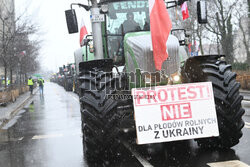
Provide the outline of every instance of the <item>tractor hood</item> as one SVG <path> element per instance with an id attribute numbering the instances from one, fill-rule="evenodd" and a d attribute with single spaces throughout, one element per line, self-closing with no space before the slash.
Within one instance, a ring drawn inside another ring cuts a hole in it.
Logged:
<path id="1" fill-rule="evenodd" d="M 150 32 L 136 32 L 134 33 L 128 33 L 125 35 L 124 42 L 124 52 L 126 61 L 127 71 L 128 72 L 135 72 L 135 69 L 139 68 L 140 69 L 144 71 L 151 72 L 156 72 L 153 54 L 151 35 Z M 165 70 L 166 74 L 169 75 L 174 73 L 177 72 L 180 66 L 179 48 L 180 48 L 179 42 L 177 38 L 170 34 L 167 43 L 167 48 L 169 56 L 167 60 L 165 61 L 164 62 L 162 66 L 162 70 Z"/>

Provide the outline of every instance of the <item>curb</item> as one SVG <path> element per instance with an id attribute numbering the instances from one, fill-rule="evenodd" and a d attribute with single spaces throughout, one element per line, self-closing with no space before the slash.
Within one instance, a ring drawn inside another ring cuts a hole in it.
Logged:
<path id="1" fill-rule="evenodd" d="M 242 89 L 240 89 L 239 92 L 242 93 L 250 93 L 250 90 Z"/>
<path id="2" fill-rule="evenodd" d="M 10 112 L 10 117 L 9 119 L 5 119 L 1 122 L 0 123 L 0 129 L 2 129 L 12 118 L 16 116 L 16 115 L 26 104 L 30 99 L 34 97 L 35 93 L 38 91 L 37 87 L 34 91 L 34 93 L 30 96 L 26 97 L 20 104 L 20 105 L 17 106 L 14 110 Z"/>

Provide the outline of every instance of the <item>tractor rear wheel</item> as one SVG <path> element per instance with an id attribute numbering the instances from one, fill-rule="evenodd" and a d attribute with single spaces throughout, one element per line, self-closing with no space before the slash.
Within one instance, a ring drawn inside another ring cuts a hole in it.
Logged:
<path id="1" fill-rule="evenodd" d="M 117 85 L 119 82 L 119 78 L 114 78 L 111 72 L 106 72 L 94 70 L 92 71 L 88 71 L 80 73 L 79 81 L 81 110 L 82 126 L 84 153 L 84 154 L 88 161 L 97 160 L 95 159 L 112 157 L 116 152 L 115 148 L 119 147 L 119 140 L 118 136 L 119 132 L 119 126 L 121 115 L 119 110 L 122 105 L 122 101 L 120 101 L 112 96 L 118 93 Z"/>
<path id="2" fill-rule="evenodd" d="M 243 123 L 242 117 L 245 112 L 241 105 L 241 102 L 243 98 L 239 93 L 240 85 L 236 80 L 236 74 L 231 71 L 231 65 L 229 65 L 224 61 L 220 61 L 218 56 L 204 56 L 200 57 L 196 57 L 188 59 L 184 67 L 181 72 L 183 81 L 192 83 L 193 82 L 203 82 L 208 81 L 212 82 L 218 122 L 220 137 L 215 137 L 199 139 L 196 140 L 199 146 L 205 148 L 229 148 L 239 143 L 239 139 L 243 136 L 241 130 L 244 126 L 244 121 Z"/>

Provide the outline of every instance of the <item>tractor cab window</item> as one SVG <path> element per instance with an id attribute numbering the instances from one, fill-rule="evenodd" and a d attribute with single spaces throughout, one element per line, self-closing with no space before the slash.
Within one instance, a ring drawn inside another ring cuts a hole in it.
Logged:
<path id="1" fill-rule="evenodd" d="M 126 33 L 141 31 L 149 31 L 149 17 L 148 0 L 140 0 L 138 1 L 122 1 L 110 3 L 108 4 L 109 8 L 109 11 L 107 15 L 107 22 L 106 26 L 107 30 L 107 37 L 108 47 L 109 57 L 114 59 L 116 63 L 123 59 L 123 38 Z"/>

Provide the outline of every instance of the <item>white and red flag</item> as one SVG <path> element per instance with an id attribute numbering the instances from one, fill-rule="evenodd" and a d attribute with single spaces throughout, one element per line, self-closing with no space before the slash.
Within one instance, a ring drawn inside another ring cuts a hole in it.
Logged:
<path id="1" fill-rule="evenodd" d="M 196 42 L 196 39 L 194 42 L 195 50 L 195 52 L 199 52 L 199 46 Z"/>
<path id="2" fill-rule="evenodd" d="M 189 53 L 191 53 L 192 49 L 191 50 L 192 44 L 193 43 L 189 43 L 188 45 Z"/>
<path id="3" fill-rule="evenodd" d="M 80 45 L 82 46 L 84 42 L 83 40 L 86 35 L 88 34 L 86 26 L 84 22 L 84 19 L 82 19 L 80 31 Z"/>
<path id="4" fill-rule="evenodd" d="M 22 56 L 26 55 L 26 51 L 25 50 L 21 52 L 20 53 L 21 57 Z"/>
<path id="5" fill-rule="evenodd" d="M 189 13 L 187 5 L 187 2 L 185 2 L 181 5 L 182 17 L 183 15 L 183 20 L 187 20 L 185 19 L 189 18 Z"/>
<path id="6" fill-rule="evenodd" d="M 168 58 L 167 47 L 167 42 L 172 26 L 171 20 L 167 11 L 165 3 L 163 0 L 148 0 L 149 2 L 150 25 L 153 49 L 153 54 L 154 58 L 155 66 L 157 70 L 161 70 L 162 66 L 162 63 Z"/>

